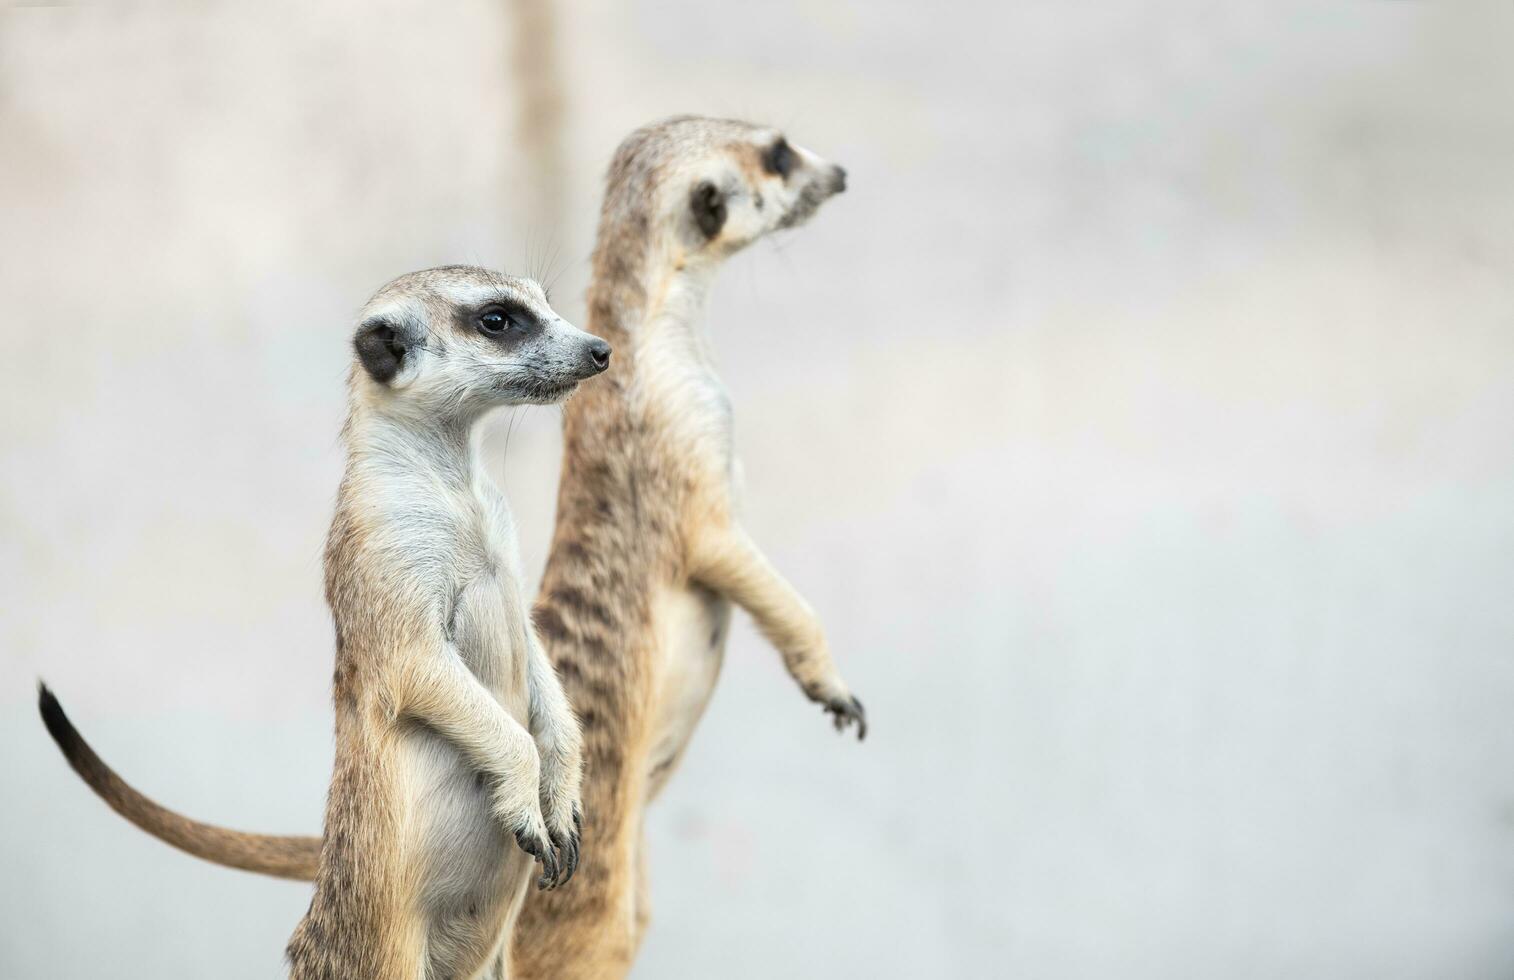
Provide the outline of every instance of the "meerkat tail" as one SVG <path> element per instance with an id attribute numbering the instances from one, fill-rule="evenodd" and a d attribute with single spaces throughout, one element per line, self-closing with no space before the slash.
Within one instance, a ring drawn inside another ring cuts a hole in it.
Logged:
<path id="1" fill-rule="evenodd" d="M 74 771 L 115 811 L 142 830 L 175 847 L 197 857 L 226 866 L 294 880 L 311 880 L 315 877 L 321 845 L 321 837 L 266 835 L 240 832 L 195 821 L 164 808 L 126 783 L 93 751 L 67 717 L 53 693 L 39 681 L 38 706 L 45 725 Z"/>

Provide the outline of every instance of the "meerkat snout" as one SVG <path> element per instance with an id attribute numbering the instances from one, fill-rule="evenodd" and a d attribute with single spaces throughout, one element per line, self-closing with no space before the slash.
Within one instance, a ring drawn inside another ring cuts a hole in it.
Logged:
<path id="1" fill-rule="evenodd" d="M 597 374 L 607 369 L 610 361 L 612 349 L 606 341 L 597 337 L 592 337 L 586 347 L 589 359 L 593 368 L 586 376 Z"/>
<path id="2" fill-rule="evenodd" d="M 845 192 L 847 185 L 847 172 L 844 167 L 834 164 L 832 172 L 832 194 Z"/>

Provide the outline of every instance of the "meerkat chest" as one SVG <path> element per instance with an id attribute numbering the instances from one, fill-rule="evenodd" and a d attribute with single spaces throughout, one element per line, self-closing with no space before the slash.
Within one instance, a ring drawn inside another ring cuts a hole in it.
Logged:
<path id="1" fill-rule="evenodd" d="M 691 328 L 674 321 L 652 331 L 637 345 L 640 364 L 638 384 L 645 413 L 666 436 L 666 444 L 680 455 L 679 467 L 707 473 L 727 481 L 734 465 L 733 412 L 729 394 L 714 365 L 713 356 L 701 337 Z"/>
<path id="2" fill-rule="evenodd" d="M 501 501 L 482 495 L 466 509 L 467 519 L 459 524 L 448 590 L 452 593 L 446 609 L 445 632 L 468 668 L 517 716 L 525 710 L 525 675 L 528 640 L 527 610 L 521 583 L 518 554 L 510 514 Z"/>
<path id="3" fill-rule="evenodd" d="M 740 464 L 735 455 L 733 405 L 700 334 L 678 322 L 666 322 L 639 347 L 641 394 L 647 415 L 662 435 L 661 443 L 673 457 L 668 462 L 694 487 L 693 494 L 724 498 L 729 511 L 736 511 L 740 489 Z M 677 765 L 711 697 L 722 666 L 730 613 L 728 601 L 689 582 L 668 582 L 658 588 L 652 598 L 652 629 L 655 640 L 655 691 L 654 726 L 647 772 L 648 797 L 656 796 Z"/>

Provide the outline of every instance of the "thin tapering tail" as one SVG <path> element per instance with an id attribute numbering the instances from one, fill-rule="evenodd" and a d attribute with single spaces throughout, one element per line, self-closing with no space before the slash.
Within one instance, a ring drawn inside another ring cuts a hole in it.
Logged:
<path id="1" fill-rule="evenodd" d="M 39 681 L 38 707 L 44 723 L 70 765 L 104 802 L 137 827 L 171 845 L 197 857 L 226 866 L 294 880 L 313 880 L 317 869 L 321 841 L 320 837 L 263 835 L 235 831 L 195 821 L 162 807 L 129 785 L 98 757 L 70 722 L 54 694 Z"/>

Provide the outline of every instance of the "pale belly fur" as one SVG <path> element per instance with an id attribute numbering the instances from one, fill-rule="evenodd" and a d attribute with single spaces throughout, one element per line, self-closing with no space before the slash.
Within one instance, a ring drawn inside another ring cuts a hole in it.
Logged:
<path id="1" fill-rule="evenodd" d="M 704 588 L 696 587 L 669 587 L 654 598 L 654 626 L 658 649 L 658 695 L 655 705 L 653 737 L 648 772 L 648 800 L 656 796 L 680 759 L 710 699 L 722 665 L 730 617 L 730 603 Z"/>
<path id="2" fill-rule="evenodd" d="M 427 728 L 413 727 L 402 734 L 398 759 L 409 807 L 404 831 L 422 879 L 418 893 L 428 922 L 428 977 L 462 967 L 461 976 L 479 975 L 490 966 L 499 941 L 518 913 L 532 870 L 532 862 L 490 812 L 488 784 L 450 741 Z M 504 608 L 500 583 L 488 574 L 459 593 L 451 627 L 456 648 L 471 670 L 517 720 L 528 725 L 524 648 L 512 648 L 524 640 L 509 628 L 512 612 Z"/>
<path id="3" fill-rule="evenodd" d="M 656 796 L 680 759 L 711 696 L 722 665 L 730 617 L 729 602 L 698 586 L 668 585 L 652 596 L 653 633 L 657 646 L 654 658 L 656 683 L 651 747 L 647 772 L 647 800 Z M 661 318 L 638 338 L 647 403 L 658 406 L 659 422 L 688 456 L 686 462 L 705 470 L 711 488 L 723 484 L 734 502 L 740 493 L 740 468 L 733 455 L 731 403 L 716 373 L 705 339 L 682 318 Z M 678 297 L 668 298 L 668 310 L 680 310 Z"/>

